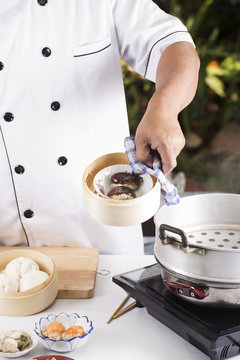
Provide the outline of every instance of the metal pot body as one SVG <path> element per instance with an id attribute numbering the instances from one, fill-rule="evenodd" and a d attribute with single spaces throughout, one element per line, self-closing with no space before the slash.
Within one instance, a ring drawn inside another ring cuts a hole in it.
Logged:
<path id="1" fill-rule="evenodd" d="M 173 293 L 182 299 L 187 300 L 198 305 L 208 306 L 221 307 L 239 308 L 240 304 L 240 284 L 217 283 L 194 279 L 174 273 L 166 269 L 161 266 L 161 273 L 162 279 L 166 287 Z"/>
<path id="2" fill-rule="evenodd" d="M 188 278 L 193 279 L 199 283 L 206 284 L 212 283 L 218 284 L 218 288 L 224 287 L 236 289 L 240 286 L 240 195 L 230 194 L 200 194 L 186 197 L 182 199 L 179 205 L 168 207 L 165 205 L 160 208 L 154 219 L 156 227 L 156 240 L 154 248 L 154 253 L 157 260 L 166 271 L 181 278 Z"/>
<path id="3" fill-rule="evenodd" d="M 164 243 L 158 238 L 155 243 L 154 250 L 155 255 L 159 263 L 166 268 L 171 270 L 176 273 L 196 279 L 201 279 L 206 281 L 236 283 L 240 283 L 240 252 L 235 252 L 233 253 L 221 251 L 207 250 L 199 247 L 190 247 L 185 249 L 177 242 L 172 242 L 172 241 Z"/>

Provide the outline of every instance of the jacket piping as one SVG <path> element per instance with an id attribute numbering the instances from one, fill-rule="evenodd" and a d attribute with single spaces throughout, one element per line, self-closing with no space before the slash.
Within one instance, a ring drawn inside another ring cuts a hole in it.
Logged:
<path id="1" fill-rule="evenodd" d="M 20 222 L 26 238 L 27 246 L 31 246 L 29 244 L 29 240 L 27 235 L 26 230 L 22 222 L 19 206 L 17 196 L 16 189 L 15 185 L 14 180 L 12 169 L 9 156 L 6 145 L 2 129 L 1 125 L 0 128 L 0 129 L 3 142 L 6 154 L 11 176 L 14 193 L 17 209 Z"/>
<path id="2" fill-rule="evenodd" d="M 147 72 L 149 64 L 152 51 L 156 44 L 157 44 L 161 41 L 170 36 L 176 33 L 188 33 L 188 31 L 180 30 L 179 31 L 175 31 L 171 33 L 156 41 L 151 48 L 149 53 L 146 67 L 144 75 L 145 78 L 147 73 Z"/>
<path id="3" fill-rule="evenodd" d="M 110 44 L 105 47 L 97 51 L 89 53 L 82 54 L 76 55 L 73 56 L 75 57 L 79 57 L 86 56 L 98 53 L 106 49 L 112 45 Z"/>

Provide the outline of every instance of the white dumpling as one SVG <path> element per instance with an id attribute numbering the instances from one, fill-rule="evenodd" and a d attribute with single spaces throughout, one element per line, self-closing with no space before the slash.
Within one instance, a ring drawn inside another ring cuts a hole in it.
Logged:
<path id="1" fill-rule="evenodd" d="M 18 349 L 21 351 L 25 349 L 28 346 L 32 344 L 32 342 L 31 338 L 25 331 L 19 330 L 12 330 L 8 336 L 8 338 L 16 340 L 18 345 Z"/>
<path id="2" fill-rule="evenodd" d="M 46 281 L 49 276 L 47 273 L 40 270 L 31 270 L 23 276 L 20 280 L 20 282 L 19 291 L 24 292 L 22 291 L 26 291 Z"/>
<path id="3" fill-rule="evenodd" d="M 2 350 L 3 338 L 0 338 L 0 352 L 2 352 Z"/>
<path id="4" fill-rule="evenodd" d="M 6 267 L 4 272 L 9 276 L 14 277 L 20 278 L 26 274 L 28 272 L 32 270 L 39 270 L 39 267 L 37 263 L 33 260 L 29 258 L 25 257 L 18 257 L 9 262 Z"/>
<path id="5" fill-rule="evenodd" d="M 7 353 L 14 353 L 19 352 L 18 345 L 17 341 L 13 339 L 7 338 L 7 337 L 3 340 L 2 347 L 2 352 Z"/>
<path id="6" fill-rule="evenodd" d="M 1 273 L 0 276 L 0 292 L 18 292 L 19 284 L 19 282 L 17 278 L 12 277 L 8 276 L 4 273 Z"/>

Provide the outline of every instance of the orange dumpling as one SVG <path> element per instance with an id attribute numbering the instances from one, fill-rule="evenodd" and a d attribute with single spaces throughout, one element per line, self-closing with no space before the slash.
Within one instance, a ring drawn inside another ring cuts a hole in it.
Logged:
<path id="1" fill-rule="evenodd" d="M 57 340 L 61 340 L 62 338 L 62 334 L 64 333 L 65 329 L 64 325 L 61 322 L 55 321 L 51 323 L 46 327 L 46 328 L 42 330 L 42 335 L 45 337 Z"/>
<path id="2" fill-rule="evenodd" d="M 84 335 L 84 328 L 81 326 L 72 326 L 68 328 L 67 328 L 64 335 L 64 339 L 70 339 L 75 337 Z"/>
<path id="3" fill-rule="evenodd" d="M 63 333 L 65 331 L 65 327 L 64 326 L 61 322 L 55 321 L 51 323 L 47 326 L 46 331 L 46 332 L 50 334 L 53 333 Z"/>

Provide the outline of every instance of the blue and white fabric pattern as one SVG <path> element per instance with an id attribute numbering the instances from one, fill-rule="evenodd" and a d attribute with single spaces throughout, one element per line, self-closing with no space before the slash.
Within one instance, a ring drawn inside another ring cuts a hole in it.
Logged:
<path id="1" fill-rule="evenodd" d="M 157 155 L 153 157 L 153 167 L 151 168 L 145 164 L 137 160 L 136 153 L 136 147 L 135 140 L 130 137 L 126 137 L 124 141 L 125 150 L 133 173 L 147 173 L 159 179 L 161 183 L 161 192 L 164 199 L 167 205 L 174 205 L 180 203 L 180 198 L 178 194 L 177 188 L 168 180 L 167 180 L 162 171 L 160 167 L 161 164 L 160 159 Z"/>

